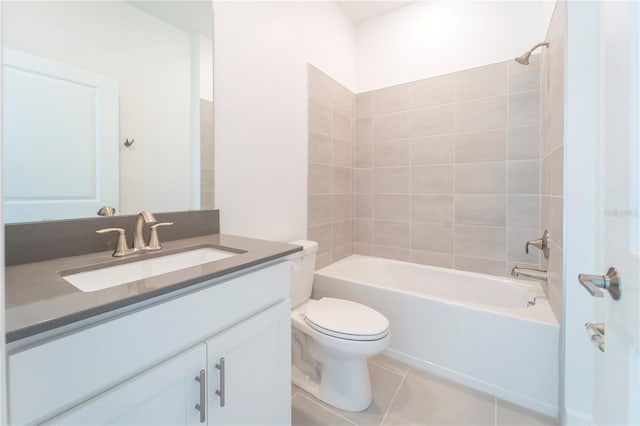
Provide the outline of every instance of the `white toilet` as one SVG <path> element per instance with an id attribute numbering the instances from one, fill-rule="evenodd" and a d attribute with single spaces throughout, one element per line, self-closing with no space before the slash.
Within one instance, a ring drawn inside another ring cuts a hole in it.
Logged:
<path id="1" fill-rule="evenodd" d="M 372 398 L 367 359 L 382 352 L 389 343 L 389 322 L 382 314 L 364 305 L 350 301 L 325 297 L 319 300 L 310 299 L 312 289 L 317 248 L 317 242 L 300 240 L 290 243 L 303 246 L 303 251 L 290 256 L 291 264 L 292 376 L 293 383 L 326 403 L 341 409 L 351 411 L 362 411 L 370 405 Z"/>

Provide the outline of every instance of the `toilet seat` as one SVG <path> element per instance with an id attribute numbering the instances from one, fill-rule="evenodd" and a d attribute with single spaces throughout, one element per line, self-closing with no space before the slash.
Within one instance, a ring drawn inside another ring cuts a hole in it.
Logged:
<path id="1" fill-rule="evenodd" d="M 320 333 L 346 340 L 365 341 L 372 341 L 382 339 L 389 333 L 389 323 L 386 317 L 373 309 L 355 302 L 339 299 L 325 297 L 308 306 L 305 311 L 305 323 Z"/>

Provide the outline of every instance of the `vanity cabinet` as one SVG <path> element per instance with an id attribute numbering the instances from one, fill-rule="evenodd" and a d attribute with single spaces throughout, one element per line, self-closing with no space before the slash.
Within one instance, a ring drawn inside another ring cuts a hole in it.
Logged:
<path id="1" fill-rule="evenodd" d="M 9 420 L 11 424 L 53 423 L 64 424 L 290 424 L 290 331 L 289 262 L 283 262 L 198 285 L 197 289 L 63 336 L 10 353 L 8 358 Z M 200 383 L 196 380 L 202 369 L 204 374 L 203 390 L 206 403 L 201 404 Z M 202 420 L 195 404 L 206 406 L 206 415 Z"/>

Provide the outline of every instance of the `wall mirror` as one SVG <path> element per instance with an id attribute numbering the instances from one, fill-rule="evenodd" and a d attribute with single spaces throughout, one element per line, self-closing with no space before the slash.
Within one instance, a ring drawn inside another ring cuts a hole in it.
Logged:
<path id="1" fill-rule="evenodd" d="M 134 214 L 143 209 L 155 212 L 213 208 L 213 14 L 211 1 L 2 1 L 2 56 L 3 60 L 2 119 L 4 216 L 7 223 L 97 216 L 102 206 L 112 207 L 116 214 Z M 102 214 L 109 214 L 109 209 L 102 209 Z"/>

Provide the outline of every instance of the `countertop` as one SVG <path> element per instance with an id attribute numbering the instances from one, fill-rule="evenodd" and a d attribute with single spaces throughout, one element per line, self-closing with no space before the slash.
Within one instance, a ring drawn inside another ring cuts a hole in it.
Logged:
<path id="1" fill-rule="evenodd" d="M 121 258 L 114 258 L 111 251 L 76 256 L 5 267 L 6 341 L 11 342 L 47 332 L 161 296 L 187 289 L 198 284 L 272 261 L 302 250 L 301 246 L 256 239 L 220 234 L 211 234 L 204 236 L 171 241 L 162 244 L 164 249 L 156 252 L 144 252 Z M 206 245 L 229 249 L 240 253 L 231 257 L 94 292 L 82 292 L 63 279 L 60 273 L 67 270 L 90 269 L 135 261 L 137 259 L 166 255 L 193 247 Z"/>

